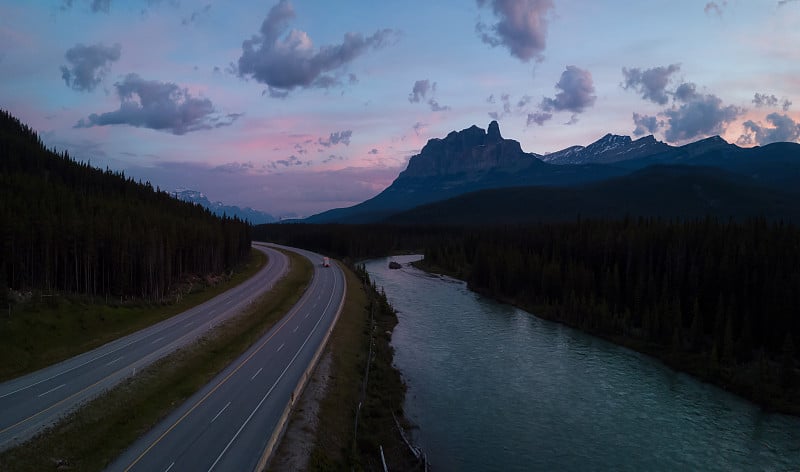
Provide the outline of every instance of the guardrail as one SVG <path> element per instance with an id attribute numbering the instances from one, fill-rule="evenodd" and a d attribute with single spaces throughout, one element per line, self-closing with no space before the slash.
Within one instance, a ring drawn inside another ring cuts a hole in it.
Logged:
<path id="1" fill-rule="evenodd" d="M 265 470 L 280 440 L 285 432 L 290 414 L 296 403 L 299 399 L 311 376 L 326 346 L 332 332 L 336 324 L 343 309 L 345 297 L 343 296 L 333 320 L 326 332 L 310 363 L 299 380 L 297 385 L 293 391 L 287 404 L 275 428 L 259 461 L 256 466 L 255 471 L 260 472 Z M 347 288 L 347 284 L 346 277 L 343 275 L 344 293 L 346 296 Z M 338 270 L 342 270 L 340 266 Z"/>

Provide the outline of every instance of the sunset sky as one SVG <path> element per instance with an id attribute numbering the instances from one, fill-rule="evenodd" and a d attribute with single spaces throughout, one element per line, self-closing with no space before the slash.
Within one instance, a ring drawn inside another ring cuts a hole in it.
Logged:
<path id="1" fill-rule="evenodd" d="M 517 139 L 525 151 L 543 154 L 577 144 L 586 145 L 608 133 L 638 136 L 649 134 L 674 145 L 716 135 L 743 146 L 800 140 L 800 0 L 644 0 L 550 0 L 374 1 L 4 0 L 0 5 L 0 106 L 36 129 L 47 145 L 103 168 L 108 167 L 169 190 L 187 188 L 204 192 L 211 199 L 281 215 L 307 215 L 360 202 L 384 190 L 429 139 L 497 119 L 504 137 Z"/>

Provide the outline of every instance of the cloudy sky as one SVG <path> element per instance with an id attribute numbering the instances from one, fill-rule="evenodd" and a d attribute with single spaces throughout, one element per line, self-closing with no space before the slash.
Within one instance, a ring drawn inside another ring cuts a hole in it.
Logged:
<path id="1" fill-rule="evenodd" d="M 268 0 L 3 0 L 0 9 L 0 106 L 38 130 L 46 144 L 103 168 L 108 167 L 165 189 L 188 188 L 205 192 L 209 198 L 278 214 L 306 215 L 363 201 L 384 189 L 429 139 L 496 119 L 504 136 L 519 140 L 526 151 L 544 154 L 576 144 L 588 144 L 609 132 L 634 136 L 651 135 L 675 145 L 718 134 L 744 147 L 800 139 L 800 0 L 651 0 L 636 2 L 625 0 L 386 0 L 378 1 Z"/>

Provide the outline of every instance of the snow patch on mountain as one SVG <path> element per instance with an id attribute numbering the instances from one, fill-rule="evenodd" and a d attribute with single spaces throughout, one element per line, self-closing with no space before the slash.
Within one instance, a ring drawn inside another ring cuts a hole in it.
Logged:
<path id="1" fill-rule="evenodd" d="M 615 135 L 609 133 L 588 146 L 573 146 L 541 157 L 540 159 L 547 163 L 559 165 L 577 165 L 595 163 L 607 164 L 620 161 L 638 158 L 662 152 L 670 148 L 667 144 L 656 140 L 652 135 L 641 138 L 634 141 L 628 136 Z"/>
<path id="2" fill-rule="evenodd" d="M 216 215 L 220 216 L 237 217 L 240 219 L 248 221 L 252 224 L 261 224 L 273 222 L 277 220 L 271 215 L 267 213 L 259 211 L 249 207 L 242 208 L 237 206 L 227 205 L 219 201 L 211 202 L 204 193 L 192 189 L 178 188 L 171 194 L 176 198 L 183 201 L 198 204 L 209 210 Z"/>

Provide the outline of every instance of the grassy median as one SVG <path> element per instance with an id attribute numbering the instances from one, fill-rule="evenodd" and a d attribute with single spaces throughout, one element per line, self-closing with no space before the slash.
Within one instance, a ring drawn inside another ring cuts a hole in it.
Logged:
<path id="1" fill-rule="evenodd" d="M 309 470 L 340 470 L 355 462 L 355 452 L 352 447 L 355 411 L 358 402 L 367 352 L 365 341 L 369 335 L 369 304 L 365 290 L 357 276 L 350 270 L 345 269 L 348 291 L 342 313 L 331 336 L 328 347 L 331 357 L 331 375 L 328 381 L 325 397 L 320 403 L 315 445 L 309 465 Z"/>
<path id="2" fill-rule="evenodd" d="M 228 276 L 186 281 L 168 303 L 152 303 L 140 300 L 104 299 L 73 295 L 52 295 L 35 294 L 9 313 L 0 311 L 0 381 L 17 377 L 69 358 L 156 323 L 198 305 L 247 280 L 266 264 L 267 258 L 262 252 L 252 249 L 249 261 Z"/>
<path id="3" fill-rule="evenodd" d="M 58 464 L 63 464 L 65 470 L 101 471 L 126 448 L 163 418 L 174 408 L 207 383 L 265 333 L 292 308 L 306 289 L 314 269 L 308 260 L 293 253 L 288 253 L 291 265 L 289 273 L 268 292 L 242 314 L 224 323 L 199 341 L 164 358 L 67 417 L 61 423 L 17 448 L 0 453 L 0 470 L 29 471 L 55 470 Z"/>
<path id="4" fill-rule="evenodd" d="M 331 355 L 330 370 L 324 397 L 320 402 L 314 443 L 307 467 L 310 471 L 365 470 L 381 470 L 379 447 L 383 447 L 390 470 L 421 470 L 422 466 L 411 453 L 403 441 L 394 421 L 393 415 L 405 424 L 402 407 L 406 390 L 399 372 L 392 364 L 393 350 L 390 344 L 392 330 L 397 322 L 396 314 L 381 293 L 364 278 L 365 273 L 359 274 L 345 268 L 348 289 L 343 310 L 329 341 L 325 355 Z M 280 444 L 274 462 L 283 463 L 282 455 L 289 455 L 288 444 Z M 373 347 L 367 385 L 364 391 L 365 370 L 371 342 Z M 357 433 L 354 427 L 358 402 L 362 402 Z"/>

